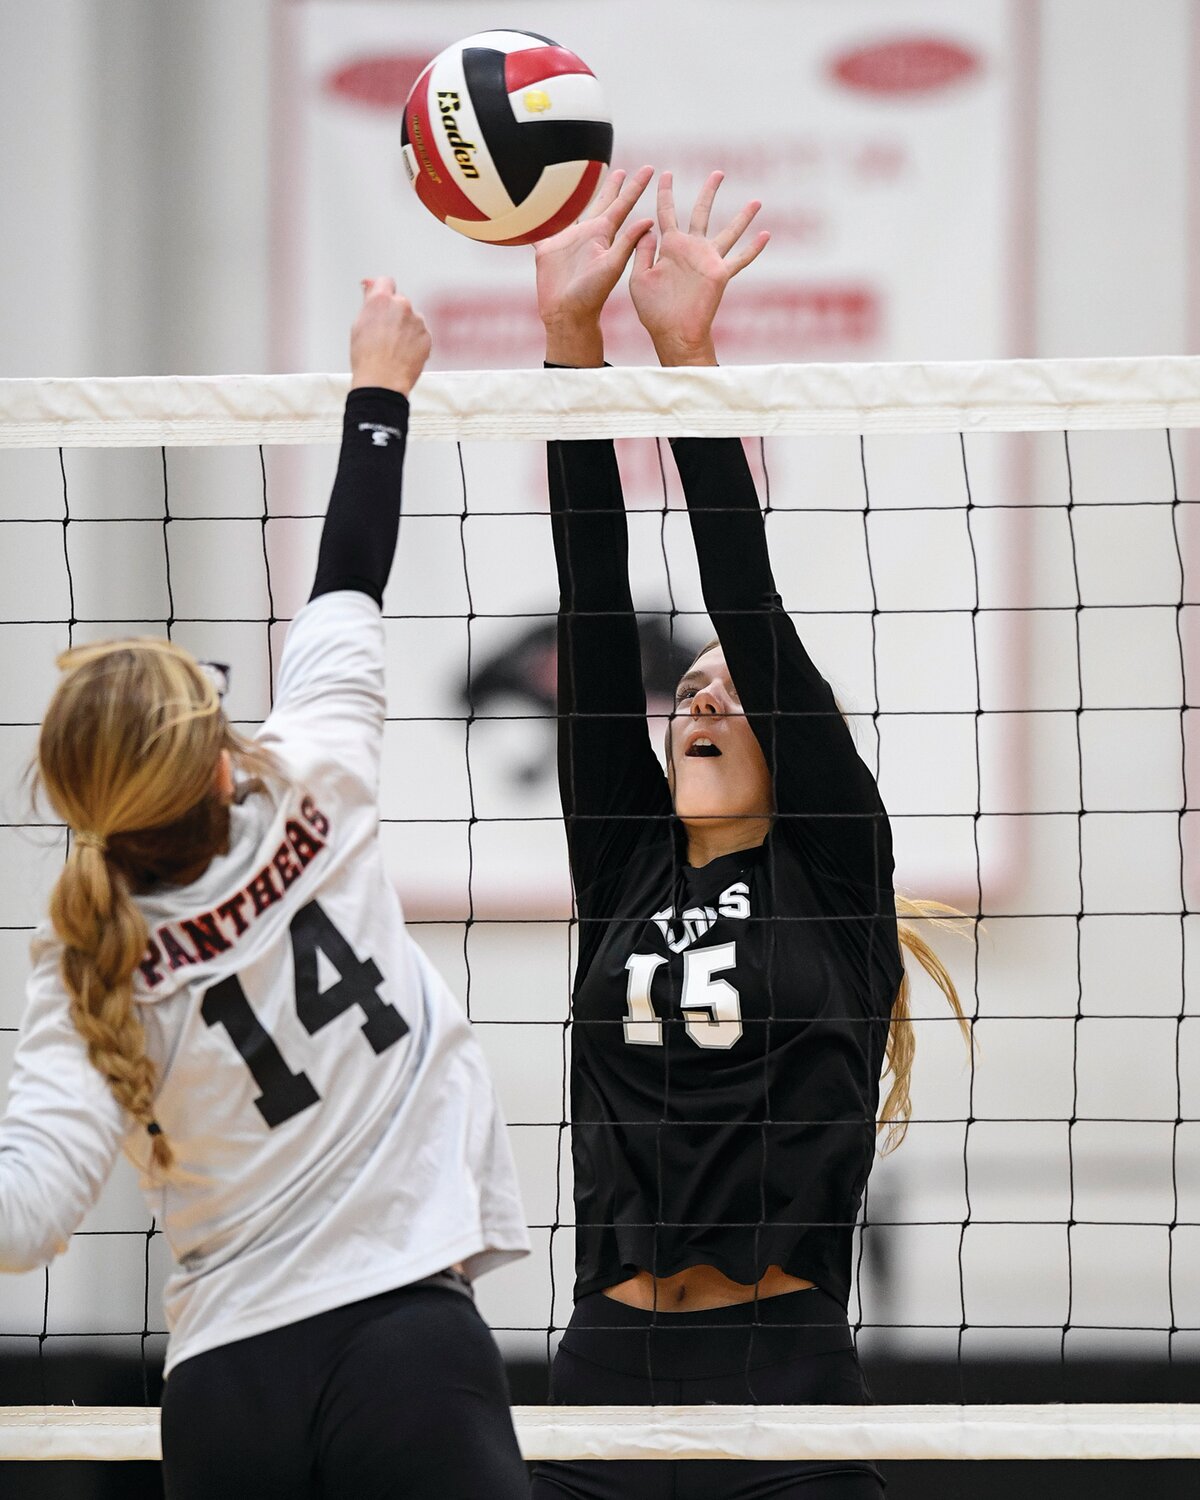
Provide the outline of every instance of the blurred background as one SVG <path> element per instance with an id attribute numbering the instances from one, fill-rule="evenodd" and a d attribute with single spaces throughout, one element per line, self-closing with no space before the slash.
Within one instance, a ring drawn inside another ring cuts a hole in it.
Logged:
<path id="1" fill-rule="evenodd" d="M 341 371 L 361 275 L 392 273 L 430 321 L 436 369 L 533 367 L 541 359 L 529 250 L 477 246 L 434 222 L 407 188 L 400 155 L 400 107 L 417 72 L 449 41 L 501 24 L 545 33 L 581 54 L 601 80 L 615 120 L 615 164 L 673 167 L 682 201 L 719 165 L 726 211 L 756 195 L 773 244 L 728 296 L 718 329 L 725 364 L 1200 354 L 1200 2 L 1191 0 L 601 0 L 528 0 L 512 14 L 474 0 L 0 0 L 0 377 Z M 1187 673 L 1194 668 L 1194 530 L 1200 470 L 1194 434 L 1084 435 L 772 439 L 751 458 L 772 492 L 771 545 L 783 594 L 845 707 L 895 820 L 901 888 L 985 915 L 980 944 L 942 939 L 981 1044 L 974 1066 L 924 990 L 910 1140 L 872 1175 L 851 1316 L 879 1400 L 1200 1400 L 1200 1009 L 1187 975 L 1196 952 Z M 480 1286 L 521 1402 L 544 1400 L 546 1357 L 569 1314 L 572 1253 L 563 1088 L 571 951 L 569 892 L 552 769 L 553 585 L 542 456 L 532 444 L 412 447 L 401 552 L 385 604 L 392 657 L 383 833 L 410 920 L 480 1027 L 512 1127 L 536 1252 Z M 263 719 L 287 620 L 306 595 L 334 450 L 110 451 L 1 451 L 0 614 L 0 1080 L 16 1043 L 27 941 L 64 848 L 54 830 L 31 827 L 23 773 L 58 651 L 71 639 L 161 630 L 235 667 L 229 713 L 247 727 Z M 157 1396 L 164 1252 L 130 1174 L 121 1173 L 59 1263 L 0 1285 L 0 1401 L 133 1402 Z M 652 712 L 662 712 L 680 658 L 708 635 L 677 491 L 662 480 L 654 443 L 620 443 Z M 1187 1465 L 908 1465 L 889 1467 L 893 1496 L 956 1494 L 1191 1494 Z M 0 1465 L 6 1494 L 76 1496 L 156 1494 L 150 1466 Z M 635 365 L 653 358 L 620 290 L 607 318 L 609 359 Z"/>

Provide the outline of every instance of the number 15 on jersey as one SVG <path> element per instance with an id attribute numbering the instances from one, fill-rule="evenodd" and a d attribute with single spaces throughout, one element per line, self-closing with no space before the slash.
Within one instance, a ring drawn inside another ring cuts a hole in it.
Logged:
<path id="1" fill-rule="evenodd" d="M 684 1014 L 686 1034 L 697 1046 L 728 1050 L 743 1034 L 739 994 L 733 984 L 718 975 L 736 966 L 736 942 L 732 942 L 708 948 L 690 949 L 683 954 L 683 984 L 680 1008 Z M 627 1044 L 663 1046 L 663 1025 L 652 1004 L 651 989 L 655 973 L 668 959 L 660 954 L 633 954 L 628 960 L 627 1013 L 623 1024 Z"/>

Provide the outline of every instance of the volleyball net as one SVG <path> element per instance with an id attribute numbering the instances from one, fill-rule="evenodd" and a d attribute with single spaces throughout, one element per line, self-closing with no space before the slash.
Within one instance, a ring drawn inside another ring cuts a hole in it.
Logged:
<path id="1" fill-rule="evenodd" d="M 977 941 L 940 940 L 978 1046 L 968 1055 L 935 991 L 916 984 L 914 1115 L 904 1147 L 875 1164 L 856 1234 L 851 1323 L 863 1359 L 913 1355 L 962 1372 L 973 1358 L 1028 1358 L 1060 1372 L 1048 1406 L 973 1405 L 961 1374 L 952 1407 L 517 1409 L 527 1457 L 1179 1458 L 1200 1456 L 1200 1412 L 1189 1406 L 1082 1407 L 1070 1401 L 1072 1364 L 1102 1353 L 1180 1369 L 1200 1362 L 1200 1009 L 1191 980 L 1197 957 L 1194 673 L 1199 611 L 1200 359 L 1170 358 L 979 364 L 428 374 L 415 391 L 399 553 L 385 602 L 390 694 L 380 809 L 385 852 L 415 934 L 465 1003 L 497 1077 L 529 1212 L 533 1256 L 478 1283 L 479 1302 L 510 1360 L 548 1360 L 570 1315 L 573 1239 L 566 1077 L 575 928 L 553 764 L 555 587 L 542 445 L 547 438 L 615 438 L 629 509 L 631 571 L 655 742 L 680 669 L 709 635 L 685 510 L 664 440 L 677 435 L 742 436 L 760 487 L 778 586 L 813 657 L 832 683 L 893 820 L 899 889 L 964 911 Z M 52 683 L 54 654 L 71 643 L 123 634 L 162 634 L 232 668 L 226 711 L 248 732 L 265 719 L 287 623 L 307 596 L 340 433 L 344 378 L 293 377 L 0 382 L 0 977 L 0 1078 L 17 1040 L 29 940 L 66 847 L 66 833 L 30 808 L 22 777 Z M 55 1412 L 46 1402 L 73 1399 L 46 1375 L 59 1351 L 96 1347 L 153 1369 L 164 1344 L 160 1294 L 168 1253 L 128 1174 L 119 1177 L 50 1269 L 0 1281 L 0 1350 L 28 1362 L 28 1405 L 0 1412 L 0 1457 L 156 1457 L 154 1411 Z"/>

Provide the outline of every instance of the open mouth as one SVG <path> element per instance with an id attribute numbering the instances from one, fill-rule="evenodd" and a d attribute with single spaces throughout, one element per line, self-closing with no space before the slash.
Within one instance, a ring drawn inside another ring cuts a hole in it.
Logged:
<path id="1" fill-rule="evenodd" d="M 698 758 L 719 757 L 722 753 L 719 749 L 710 739 L 703 737 L 698 737 L 691 744 L 685 753 L 685 758 Z"/>

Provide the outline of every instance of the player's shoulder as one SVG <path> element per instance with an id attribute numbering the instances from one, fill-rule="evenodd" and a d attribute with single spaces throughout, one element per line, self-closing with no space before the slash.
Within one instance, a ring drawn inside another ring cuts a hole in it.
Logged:
<path id="1" fill-rule="evenodd" d="M 25 981 L 25 1005 L 19 1028 L 22 1046 L 32 1055 L 45 1052 L 46 1047 L 57 1049 L 65 1045 L 69 1053 L 76 1054 L 82 1043 L 71 1016 L 71 999 L 62 974 L 63 945 L 48 919 L 44 919 L 35 930 L 30 946 L 30 964 Z"/>
<path id="2" fill-rule="evenodd" d="M 374 599 L 358 590 L 344 589 L 322 594 L 304 604 L 291 621 L 285 638 L 280 677 L 280 693 L 285 692 L 289 679 L 314 659 L 340 655 L 349 663 L 370 654 L 370 648 L 380 646 L 383 638 L 382 611 Z"/>
<path id="3" fill-rule="evenodd" d="M 381 609 L 374 599 L 358 589 L 337 589 L 319 595 L 303 604 L 292 618 L 286 639 L 290 641 L 297 636 L 339 636 L 346 621 L 363 622 L 381 619 Z"/>
<path id="4" fill-rule="evenodd" d="M 31 939 L 29 951 L 30 962 L 26 986 L 27 995 L 31 997 L 62 992 L 61 967 L 63 946 L 48 918 L 38 924 Z"/>
<path id="5" fill-rule="evenodd" d="M 634 831 L 634 836 L 620 851 L 620 856 L 604 861 L 602 874 L 626 893 L 638 893 L 661 886 L 663 879 L 668 878 L 685 862 L 685 851 L 678 841 L 673 818 L 664 819 L 646 818 Z"/>
<path id="6" fill-rule="evenodd" d="M 384 631 L 381 610 L 374 600 L 358 591 L 346 590 L 323 595 L 303 606 L 292 622 L 284 647 L 272 711 L 255 738 L 300 777 L 313 775 L 335 780 L 350 778 L 373 797 L 377 789 L 386 708 Z"/>

